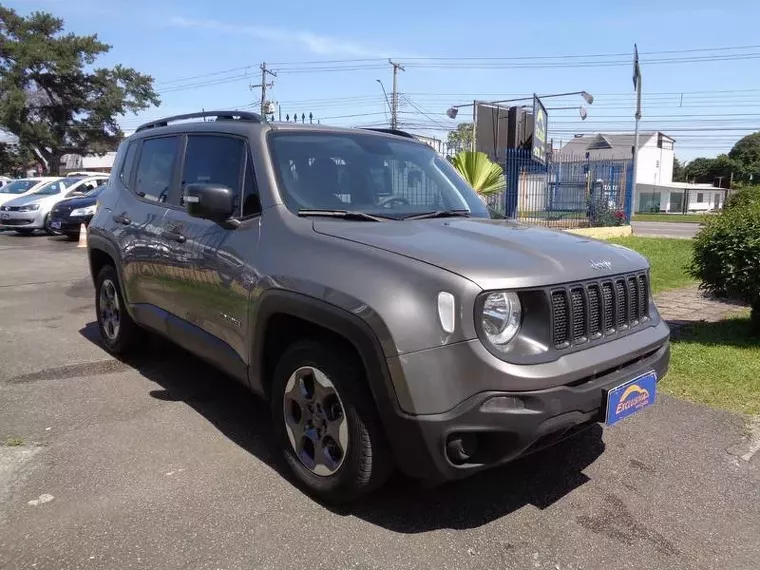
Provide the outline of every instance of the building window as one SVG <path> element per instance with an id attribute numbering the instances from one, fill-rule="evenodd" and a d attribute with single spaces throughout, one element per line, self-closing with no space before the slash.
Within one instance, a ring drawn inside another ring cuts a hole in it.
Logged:
<path id="1" fill-rule="evenodd" d="M 660 161 L 658 160 L 656 160 L 656 168 L 659 168 L 660 166 Z"/>
<path id="2" fill-rule="evenodd" d="M 704 194 L 702 193 L 698 193 L 697 196 L 697 203 L 703 203 L 704 199 Z"/>

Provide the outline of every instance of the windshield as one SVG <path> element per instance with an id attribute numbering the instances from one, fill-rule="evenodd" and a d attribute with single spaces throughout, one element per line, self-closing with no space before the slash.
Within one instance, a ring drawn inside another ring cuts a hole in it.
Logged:
<path id="1" fill-rule="evenodd" d="M 283 199 L 291 211 L 324 209 L 362 212 L 381 217 L 401 219 L 414 215 L 451 210 L 461 211 L 475 217 L 490 217 L 487 208 L 477 194 L 458 174 L 450 164 L 430 147 L 405 140 L 360 133 L 292 133 L 282 132 L 270 134 L 269 143 Z"/>
<path id="2" fill-rule="evenodd" d="M 91 190 L 86 192 L 84 195 L 88 197 L 96 197 L 106 189 L 106 186 L 107 185 L 103 184 Z"/>
<path id="3" fill-rule="evenodd" d="M 13 181 L 4 186 L 0 187 L 0 193 L 11 194 L 22 194 L 26 192 L 34 186 L 39 183 L 39 180 L 27 179 L 22 179 Z"/>
<path id="4" fill-rule="evenodd" d="M 61 193 L 66 187 L 63 180 L 57 180 L 44 185 L 39 189 L 33 192 L 34 195 L 53 195 Z"/>

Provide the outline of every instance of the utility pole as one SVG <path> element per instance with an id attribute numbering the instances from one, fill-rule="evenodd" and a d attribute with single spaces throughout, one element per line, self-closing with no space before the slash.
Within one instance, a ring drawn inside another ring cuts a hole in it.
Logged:
<path id="1" fill-rule="evenodd" d="M 260 111 L 261 115 L 265 116 L 266 96 L 267 88 L 273 88 L 273 81 L 266 83 L 267 73 L 273 77 L 277 76 L 276 72 L 274 72 L 268 69 L 265 62 L 260 65 L 261 73 L 261 83 L 256 85 L 248 85 L 251 90 L 258 88 L 261 88 Z"/>
<path id="2" fill-rule="evenodd" d="M 398 129 L 398 102 L 397 79 L 397 74 L 398 70 L 405 71 L 404 67 L 400 64 L 396 63 L 389 59 L 389 63 L 393 66 L 392 98 L 391 113 L 391 129 Z"/>

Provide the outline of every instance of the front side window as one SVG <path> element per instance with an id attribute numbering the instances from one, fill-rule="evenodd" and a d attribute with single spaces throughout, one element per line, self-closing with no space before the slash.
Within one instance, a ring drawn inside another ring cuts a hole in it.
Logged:
<path id="1" fill-rule="evenodd" d="M 7 194 L 13 194 L 15 195 L 22 194 L 28 191 L 34 186 L 40 182 L 36 180 L 21 179 L 13 181 L 1 187 L 0 188 L 0 193 Z"/>
<path id="2" fill-rule="evenodd" d="M 223 185 L 234 191 L 238 197 L 238 204 L 241 190 L 245 144 L 244 139 L 218 135 L 188 135 L 183 171 L 181 178 L 182 194 L 177 205 L 184 205 L 183 197 L 185 187 L 189 184 L 202 183 Z"/>
<path id="3" fill-rule="evenodd" d="M 291 211 L 319 209 L 359 211 L 373 215 L 397 219 L 444 210 L 462 210 L 474 217 L 490 218 L 487 207 L 474 191 L 445 159 L 428 146 L 408 141 L 360 133 L 282 133 L 270 133 L 269 144 L 283 200 Z"/>
<path id="4" fill-rule="evenodd" d="M 142 148 L 137 169 L 135 192 L 142 197 L 151 201 L 166 202 L 172 179 L 175 160 L 179 149 L 179 138 L 175 136 L 152 139 L 148 139 L 143 142 Z"/>

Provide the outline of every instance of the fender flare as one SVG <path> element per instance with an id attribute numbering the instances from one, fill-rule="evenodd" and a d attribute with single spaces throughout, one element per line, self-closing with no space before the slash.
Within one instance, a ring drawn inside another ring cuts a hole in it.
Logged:
<path id="1" fill-rule="evenodd" d="M 363 319 L 349 311 L 320 299 L 299 293 L 277 289 L 271 289 L 263 292 L 256 315 L 250 322 L 249 382 L 253 391 L 266 395 L 263 364 L 266 333 L 271 317 L 275 314 L 286 314 L 309 322 L 329 330 L 342 337 L 354 347 L 362 359 L 370 389 L 382 419 L 399 410 L 396 394 L 379 337 L 390 338 L 390 334 L 387 328 L 377 332 Z"/>
<path id="2" fill-rule="evenodd" d="M 122 270 L 121 256 L 118 247 L 111 241 L 100 235 L 91 233 L 88 237 L 88 263 L 90 270 L 93 285 L 96 285 L 97 275 L 93 271 L 91 252 L 95 250 L 108 254 L 114 262 L 114 266 L 117 273 L 120 289 L 126 305 L 126 308 L 131 317 L 134 318 L 130 302 L 127 298 L 127 291 Z"/>

